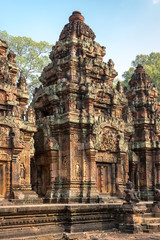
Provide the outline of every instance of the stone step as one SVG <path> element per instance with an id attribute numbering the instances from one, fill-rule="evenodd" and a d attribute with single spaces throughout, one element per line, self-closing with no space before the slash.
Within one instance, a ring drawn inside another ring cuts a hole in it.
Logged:
<path id="1" fill-rule="evenodd" d="M 0 240 L 2 239 L 5 240 L 12 239 L 16 240 L 29 239 L 38 239 L 43 236 L 46 236 L 44 239 L 53 239 L 48 237 L 50 235 L 54 237 L 54 236 L 58 236 L 57 238 L 52 238 L 58 240 L 61 239 L 62 239 L 63 231 L 62 229 L 62 233 L 54 233 L 54 230 L 53 226 L 47 225 L 49 226 L 35 226 L 25 227 L 23 226 L 19 228 L 6 229 L 0 230 Z"/>
<path id="2" fill-rule="evenodd" d="M 146 218 L 150 217 L 148 218 L 153 217 L 154 217 L 154 213 L 144 213 L 143 217 Z"/>
<path id="3" fill-rule="evenodd" d="M 160 232 L 160 223 L 151 223 L 149 224 L 145 224 L 147 225 L 143 226 L 143 232 L 150 233 L 156 232 Z"/>
<path id="4" fill-rule="evenodd" d="M 160 223 L 160 218 L 154 217 L 148 217 L 144 218 L 143 216 L 143 224 L 157 223 Z"/>
<path id="5" fill-rule="evenodd" d="M 12 202 L 12 204 L 15 205 L 25 205 L 23 206 L 28 205 L 42 204 L 43 203 L 43 199 L 38 198 L 40 199 L 27 200 L 23 200 L 15 199 L 17 200 L 13 199 Z"/>
<path id="6" fill-rule="evenodd" d="M 122 203 L 125 201 L 115 196 L 113 196 L 106 194 L 100 194 L 99 196 L 102 201 L 102 202 L 107 203 Z"/>
<path id="7" fill-rule="evenodd" d="M 1 200 L 0 201 L 0 206 L 9 206 L 14 204 L 12 202 L 5 199 Z"/>

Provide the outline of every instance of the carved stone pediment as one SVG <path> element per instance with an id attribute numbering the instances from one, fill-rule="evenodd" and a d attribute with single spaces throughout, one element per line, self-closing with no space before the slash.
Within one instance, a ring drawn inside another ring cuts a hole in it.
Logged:
<path id="1" fill-rule="evenodd" d="M 104 151 L 117 152 L 117 131 L 114 129 L 107 126 L 101 126 L 99 129 L 99 130 L 96 135 L 96 140 L 95 147 L 97 150 Z"/>
<path id="2" fill-rule="evenodd" d="M 100 139 L 100 144 L 99 149 L 103 151 L 107 151 L 116 152 L 117 150 L 117 136 L 116 131 L 112 130 L 114 129 L 106 128 L 102 128 L 104 129 L 101 129 L 99 137 Z"/>

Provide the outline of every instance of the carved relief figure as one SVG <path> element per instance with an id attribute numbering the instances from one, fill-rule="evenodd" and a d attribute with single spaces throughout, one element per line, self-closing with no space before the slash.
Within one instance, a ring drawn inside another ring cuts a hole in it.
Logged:
<path id="1" fill-rule="evenodd" d="M 99 137 L 100 139 L 100 143 L 99 150 L 106 151 L 108 150 L 112 152 L 116 152 L 117 150 L 117 136 L 116 132 L 112 130 L 107 128 L 102 128 L 104 129 L 101 129 Z"/>
<path id="2" fill-rule="evenodd" d="M 0 104 L 6 104 L 6 93 L 4 91 L 0 91 Z"/>
<path id="3" fill-rule="evenodd" d="M 20 166 L 20 175 L 21 179 L 25 179 L 25 171 L 26 173 L 25 167 L 23 162 Z"/>

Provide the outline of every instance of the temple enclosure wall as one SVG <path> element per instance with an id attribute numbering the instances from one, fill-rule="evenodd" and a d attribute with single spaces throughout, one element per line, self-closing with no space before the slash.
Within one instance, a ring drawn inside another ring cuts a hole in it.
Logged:
<path id="1" fill-rule="evenodd" d="M 123 198 L 125 186 L 128 179 L 132 182 L 141 200 L 154 200 L 154 190 L 160 187 L 160 146 L 159 142 L 160 136 L 160 105 L 157 100 L 158 92 L 156 88 L 151 82 L 142 65 L 138 65 L 129 83 L 129 88 L 125 91 L 120 81 L 114 88 L 113 81 L 117 74 L 114 68 L 114 63 L 110 58 L 106 64 L 103 59 L 106 53 L 105 47 L 95 41 L 95 35 L 89 26 L 84 23 L 84 17 L 77 10 L 69 17 L 69 23 L 65 25 L 56 44 L 54 45 L 50 54 L 51 63 L 45 67 L 40 77 L 41 86 L 35 91 L 31 105 L 27 109 L 28 99 L 28 93 L 26 81 L 22 74 L 17 75 L 18 71 L 15 60 L 15 54 L 9 50 L 6 42 L 0 41 L 0 198 L 24 203 L 42 200 L 49 203 L 69 203 L 74 202 L 87 203 L 104 202 L 108 199 Z"/>

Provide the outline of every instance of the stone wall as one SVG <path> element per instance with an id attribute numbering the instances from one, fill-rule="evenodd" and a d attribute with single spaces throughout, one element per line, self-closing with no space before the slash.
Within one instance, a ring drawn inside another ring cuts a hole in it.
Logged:
<path id="1" fill-rule="evenodd" d="M 121 210 L 121 206 L 113 204 L 108 205 L 94 204 L 70 204 L 55 204 L 42 204 L 44 205 L 18 206 L 10 206 L 8 209 L 0 207 L 0 239 L 13 238 L 22 238 L 26 236 L 30 237 L 43 236 L 47 237 L 50 233 L 52 236 L 56 233 L 71 232 L 83 232 L 101 230 L 106 230 L 118 227 L 118 214 Z"/>

